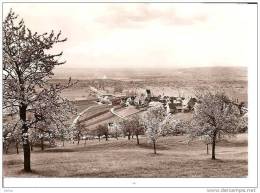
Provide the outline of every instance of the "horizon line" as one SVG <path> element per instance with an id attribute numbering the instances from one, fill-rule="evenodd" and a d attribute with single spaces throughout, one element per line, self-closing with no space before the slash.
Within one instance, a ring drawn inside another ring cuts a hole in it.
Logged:
<path id="1" fill-rule="evenodd" d="M 156 69 L 154 70 L 163 69 L 181 69 L 198 68 L 248 68 L 248 66 L 204 66 L 182 67 L 160 67 L 162 68 L 154 67 L 136 67 L 138 68 L 130 67 L 64 67 L 58 66 L 58 68 L 54 68 L 54 70 L 57 69 L 134 69 L 132 70 L 137 69 Z"/>

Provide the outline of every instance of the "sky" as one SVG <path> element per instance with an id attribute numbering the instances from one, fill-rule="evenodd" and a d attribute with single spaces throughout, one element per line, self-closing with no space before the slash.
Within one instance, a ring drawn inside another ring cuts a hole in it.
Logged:
<path id="1" fill-rule="evenodd" d="M 256 49 L 256 26 L 257 22 L 256 9 L 256 4 L 216 4 L 160 3 L 76 3 L 5 3 L 3 7 L 3 14 L 5 18 L 11 7 L 18 16 L 24 19 L 26 26 L 33 31 L 40 33 L 49 32 L 53 30 L 57 33 L 61 30 L 62 36 L 69 39 L 65 42 L 60 44 L 53 48 L 53 52 L 63 51 L 63 55 L 61 59 L 68 61 L 61 67 L 66 68 L 171 68 L 194 67 L 223 66 L 246 66 L 250 65 L 250 58 L 253 57 Z"/>

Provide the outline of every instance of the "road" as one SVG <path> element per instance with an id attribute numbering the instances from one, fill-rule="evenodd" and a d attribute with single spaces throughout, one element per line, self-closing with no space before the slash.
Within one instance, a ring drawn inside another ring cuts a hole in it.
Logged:
<path id="1" fill-rule="evenodd" d="M 89 119 L 86 118 L 86 121 L 83 120 L 88 128 L 93 129 L 98 125 L 100 124 L 104 124 L 108 122 L 112 122 L 119 118 L 120 119 L 127 119 L 127 117 L 128 117 L 141 111 L 139 110 L 134 107 L 131 106 L 126 108 L 121 108 L 117 109 L 113 107 L 106 113 L 100 114 L 102 115 L 98 115 Z M 101 105 L 99 104 L 95 105 L 93 105 L 85 109 L 81 112 L 79 114 L 73 121 L 71 125 L 71 129 L 72 128 L 76 125 L 80 118 L 88 112 L 92 110 L 96 107 L 100 107 Z M 106 107 L 106 105 L 104 105 L 102 106 Z"/>
<path id="2" fill-rule="evenodd" d="M 75 126 L 81 116 L 85 114 L 87 112 L 95 107 L 99 107 L 102 105 L 98 104 L 97 105 L 93 105 L 85 109 L 81 112 L 79 114 L 73 121 L 71 125 L 71 128 Z M 103 106 L 105 106 L 104 104 Z"/>

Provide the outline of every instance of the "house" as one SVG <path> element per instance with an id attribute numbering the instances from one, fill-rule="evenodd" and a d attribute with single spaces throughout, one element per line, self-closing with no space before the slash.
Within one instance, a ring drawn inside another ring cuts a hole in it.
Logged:
<path id="1" fill-rule="evenodd" d="M 114 123 L 113 122 L 109 122 L 107 127 L 108 127 L 109 130 L 114 128 Z"/>
<path id="2" fill-rule="evenodd" d="M 128 106 L 130 105 L 134 105 L 134 101 L 135 97 L 133 96 L 129 97 L 128 97 L 125 104 Z"/>
<path id="3" fill-rule="evenodd" d="M 183 109 L 184 111 L 188 111 L 193 110 L 194 106 L 197 101 L 196 98 L 189 97 L 185 99 L 184 98 L 182 105 L 183 105 Z"/>
<path id="4" fill-rule="evenodd" d="M 137 106 L 141 106 L 145 105 L 145 99 L 146 99 L 144 95 L 139 95 L 141 96 L 136 96 L 134 100 L 134 104 Z"/>
<path id="5" fill-rule="evenodd" d="M 147 97 L 149 101 L 151 97 L 151 93 L 150 89 L 146 89 L 146 99 Z"/>
<path id="6" fill-rule="evenodd" d="M 113 106 L 120 105 L 122 101 L 121 98 L 115 98 L 111 100 L 112 102 L 112 104 Z"/>
<path id="7" fill-rule="evenodd" d="M 172 114 L 177 112 L 177 108 L 176 107 L 173 103 L 169 102 L 168 104 L 167 102 L 166 108 L 167 114 L 172 113 Z"/>
<path id="8" fill-rule="evenodd" d="M 172 102 L 177 99 L 177 97 L 169 97 L 170 102 L 174 103 Z"/>
<path id="9" fill-rule="evenodd" d="M 176 112 L 183 112 L 183 107 L 181 106 L 176 106 Z"/>
<path id="10" fill-rule="evenodd" d="M 173 99 L 173 103 L 176 105 L 174 106 L 182 106 L 182 99 L 179 97 L 174 100 Z"/>

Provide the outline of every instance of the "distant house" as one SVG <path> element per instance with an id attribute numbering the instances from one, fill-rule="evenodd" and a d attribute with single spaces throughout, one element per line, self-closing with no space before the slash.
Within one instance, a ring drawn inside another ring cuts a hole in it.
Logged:
<path id="1" fill-rule="evenodd" d="M 183 112 L 183 107 L 181 106 L 176 106 L 176 112 Z"/>
<path id="2" fill-rule="evenodd" d="M 177 112 L 177 108 L 176 107 L 173 103 L 169 102 L 168 104 L 167 102 L 166 108 L 167 114 L 172 113 L 172 114 Z"/>
<path id="3" fill-rule="evenodd" d="M 173 101 L 177 99 L 177 97 L 169 97 L 169 99 L 173 104 Z"/>
<path id="4" fill-rule="evenodd" d="M 175 105 L 176 106 L 182 106 L 182 100 L 179 96 L 178 98 L 175 99 L 177 100 L 173 100 L 173 102 Z"/>
<path id="5" fill-rule="evenodd" d="M 120 105 L 122 101 L 121 98 L 115 98 L 111 100 L 112 102 L 112 104 L 113 106 Z"/>
<path id="6" fill-rule="evenodd" d="M 128 97 L 125 104 L 128 106 L 130 105 L 134 105 L 134 101 L 135 97 L 133 96 L 129 97 Z"/>
<path id="7" fill-rule="evenodd" d="M 189 97 L 185 99 L 184 99 L 182 104 L 183 106 L 184 111 L 188 111 L 193 110 L 194 106 L 197 101 L 196 98 Z"/>
<path id="8" fill-rule="evenodd" d="M 113 129 L 114 125 L 114 123 L 113 122 L 109 122 L 107 127 L 109 128 L 107 129 Z"/>
<path id="9" fill-rule="evenodd" d="M 125 103 L 126 102 L 128 97 L 127 97 L 123 96 L 125 97 L 120 97 L 123 103 L 124 102 Z"/>
<path id="10" fill-rule="evenodd" d="M 150 89 L 146 89 L 146 99 L 147 97 L 149 101 L 151 97 L 151 93 Z"/>
<path id="11" fill-rule="evenodd" d="M 145 99 L 146 99 L 144 95 L 140 95 L 142 96 L 136 96 L 134 100 L 134 104 L 137 106 L 143 106 L 145 103 Z"/>

